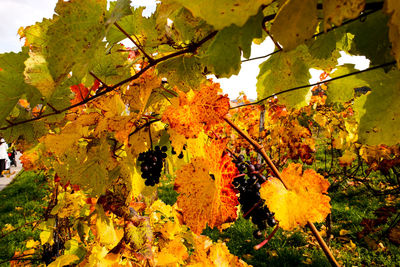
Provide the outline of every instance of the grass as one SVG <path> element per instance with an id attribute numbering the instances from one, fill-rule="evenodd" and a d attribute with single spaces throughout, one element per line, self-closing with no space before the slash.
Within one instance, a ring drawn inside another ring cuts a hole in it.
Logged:
<path id="1" fill-rule="evenodd" d="M 39 175 L 33 172 L 21 172 L 7 187 L 0 192 L 0 240 L 0 263 L 8 260 L 14 255 L 15 251 L 22 251 L 26 250 L 25 241 L 31 239 L 39 240 L 39 231 L 33 228 L 30 223 L 38 220 L 42 217 L 44 209 L 43 208 L 46 204 L 44 198 L 48 192 L 44 175 Z M 6 235 L 4 234 L 11 230 L 27 224 L 28 225 Z M 0 266 L 8 266 L 10 263 L 4 263 Z"/>

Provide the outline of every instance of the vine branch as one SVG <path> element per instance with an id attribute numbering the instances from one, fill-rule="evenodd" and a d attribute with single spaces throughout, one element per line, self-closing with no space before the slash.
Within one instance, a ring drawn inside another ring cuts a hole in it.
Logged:
<path id="1" fill-rule="evenodd" d="M 5 130 L 14 126 L 23 124 L 39 120 L 48 117 L 61 113 L 65 112 L 72 109 L 87 103 L 101 96 L 106 94 L 127 83 L 138 78 L 139 77 L 150 68 L 155 66 L 161 62 L 165 61 L 171 58 L 177 57 L 184 54 L 189 53 L 194 53 L 202 45 L 206 42 L 214 37 L 217 33 L 217 31 L 214 31 L 196 43 L 191 44 L 187 47 L 181 50 L 167 55 L 154 60 L 134 75 L 112 86 L 107 87 L 104 83 L 98 90 L 96 94 L 85 99 L 73 105 L 67 107 L 58 111 L 58 113 L 54 111 L 40 116 L 25 120 L 21 121 L 15 122 L 11 125 L 5 126 L 0 128 L 0 130 Z"/>

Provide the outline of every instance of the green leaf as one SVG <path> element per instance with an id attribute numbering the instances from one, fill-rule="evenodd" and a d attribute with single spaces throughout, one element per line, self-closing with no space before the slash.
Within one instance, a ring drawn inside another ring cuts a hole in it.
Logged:
<path id="1" fill-rule="evenodd" d="M 364 73 L 363 78 L 369 81 L 371 91 L 368 95 L 363 95 L 355 99 L 354 104 L 354 109 L 356 113 L 356 117 L 359 122 L 359 141 L 365 144 L 372 145 L 386 144 L 390 146 L 400 143 L 400 112 L 399 108 L 400 104 L 400 71 L 394 70 L 386 73 L 381 69 Z"/>
<path id="2" fill-rule="evenodd" d="M 362 21 L 353 22 L 347 26 L 347 31 L 354 36 L 353 43 L 349 52 L 354 55 L 364 55 L 371 61 L 371 65 L 379 65 L 393 60 L 391 53 L 391 45 L 388 36 L 388 17 L 381 11 L 369 15 Z"/>
<path id="3" fill-rule="evenodd" d="M 317 16 L 317 0 L 288 0 L 280 9 L 277 14 L 271 28 L 271 33 L 276 42 L 281 44 L 284 50 L 290 50 L 312 37 L 316 30 L 316 27 L 318 23 Z"/>
<path id="4" fill-rule="evenodd" d="M 9 125 L 3 120 L 8 116 L 15 106 L 22 95 L 26 93 L 30 93 L 33 89 L 32 86 L 25 83 L 23 72 L 25 68 L 24 61 L 29 57 L 25 48 L 22 52 L 16 53 L 8 53 L 0 55 L 0 68 L 3 70 L 0 70 L 0 125 Z"/>
<path id="5" fill-rule="evenodd" d="M 144 7 L 136 8 L 132 8 L 132 15 L 124 16 L 117 24 L 126 32 L 130 35 L 136 35 L 140 39 L 142 46 L 156 46 L 159 42 L 157 41 L 160 35 L 157 30 L 156 15 L 154 14 L 148 18 L 143 17 L 142 14 Z M 116 26 L 112 26 L 107 33 L 106 38 L 109 43 L 114 44 L 123 40 L 127 38 L 125 34 L 120 31 Z M 166 19 L 164 23 L 166 24 Z"/>
<path id="6" fill-rule="evenodd" d="M 238 74 L 240 70 L 241 60 L 241 49 L 245 58 L 251 57 L 250 56 L 252 40 L 255 38 L 260 38 L 262 35 L 261 23 L 263 18 L 263 13 L 260 11 L 257 15 L 249 18 L 249 19 L 243 27 L 239 27 L 235 25 L 232 25 L 218 32 L 202 59 L 207 68 L 218 77 L 229 77 L 234 74 Z"/>
<path id="7" fill-rule="evenodd" d="M 106 24 L 112 24 L 118 21 L 125 16 L 130 15 L 132 14 L 131 7 L 131 0 L 116 0 L 118 1 L 110 2 L 110 7 L 111 13 L 108 19 L 107 20 Z"/>
<path id="8" fill-rule="evenodd" d="M 369 86 L 368 82 L 362 79 L 363 75 L 354 75 L 348 77 L 336 80 L 328 83 L 327 98 L 327 103 L 343 102 L 343 103 L 348 101 L 354 97 L 354 89 L 365 86 Z M 359 70 L 354 69 L 354 64 L 346 64 L 342 66 L 338 66 L 336 70 L 329 76 L 333 78 L 350 73 L 356 72 Z"/>
<path id="9" fill-rule="evenodd" d="M 117 46 L 112 47 L 112 49 L 106 53 L 106 51 L 102 45 L 95 53 L 94 60 L 90 63 L 90 68 L 94 74 L 107 84 L 114 84 L 129 77 L 130 77 L 130 64 L 127 59 L 129 54 L 126 52 L 117 51 L 121 48 L 118 44 Z M 87 80 L 89 80 L 88 86 L 92 86 L 93 82 L 89 75 Z"/>
<path id="10" fill-rule="evenodd" d="M 389 27 L 389 38 L 392 44 L 392 54 L 396 60 L 397 62 L 398 68 L 400 68 L 400 2 L 396 0 L 386 0 L 384 3 L 384 9 L 383 7 L 384 12 L 388 14 L 390 17 L 388 25 Z"/>
<path id="11" fill-rule="evenodd" d="M 308 84 L 311 77 L 309 70 L 313 66 L 302 58 L 308 52 L 306 46 L 299 46 L 297 49 L 286 52 L 279 52 L 273 55 L 266 61 L 260 65 L 260 72 L 257 78 L 257 87 L 258 99 L 261 99 L 291 88 Z M 292 92 L 285 93 L 278 96 L 280 103 L 293 107 L 302 106 L 307 104 L 306 97 L 310 89 L 308 87 Z"/>
<path id="12" fill-rule="evenodd" d="M 257 0 L 253 1 L 241 0 L 221 0 L 217 1 L 213 0 L 201 0 L 193 1 L 179 0 L 175 0 L 191 11 L 194 15 L 203 19 L 208 23 L 216 28 L 214 29 L 220 30 L 233 24 L 239 27 L 243 26 L 251 16 L 253 16 L 257 14 L 261 5 L 266 5 L 270 4 L 273 0 Z"/>
<path id="13" fill-rule="evenodd" d="M 306 42 L 306 44 L 308 47 L 310 55 L 315 59 L 326 60 L 330 62 L 331 67 L 337 66 L 337 60 L 340 56 L 339 51 L 344 51 L 348 52 L 352 46 L 353 35 L 348 33 L 347 32 L 345 27 L 341 27 L 336 29 L 315 37 L 312 39 Z"/>
<path id="14" fill-rule="evenodd" d="M 65 184 L 68 180 L 72 184 L 80 185 L 82 189 L 87 191 L 90 196 L 98 196 L 103 194 L 112 181 L 108 174 L 108 170 L 109 166 L 112 162 L 110 148 L 105 139 L 101 139 L 100 144 L 90 147 L 87 152 L 85 147 L 78 147 L 75 145 L 70 148 L 60 159 L 60 163 L 55 163 L 54 168 Z"/>
<path id="15" fill-rule="evenodd" d="M 73 74 L 83 78 L 87 72 L 88 63 L 93 59 L 94 53 L 97 49 L 105 35 L 105 22 L 106 0 L 93 0 L 81 1 L 75 0 L 66 2 L 62 1 L 58 1 L 55 11 L 58 15 L 53 17 L 53 23 L 49 25 L 46 34 L 46 45 L 43 52 L 46 56 L 50 72 L 56 84 L 60 84 L 72 70 Z"/>
<path id="16" fill-rule="evenodd" d="M 197 90 L 200 84 L 205 78 L 202 74 L 202 66 L 199 61 L 198 57 L 182 55 L 184 56 L 177 57 L 167 60 L 159 64 L 157 68 L 160 77 L 166 77 L 168 82 L 173 86 L 177 86 L 181 90 L 185 91 L 189 91 L 190 89 Z"/>

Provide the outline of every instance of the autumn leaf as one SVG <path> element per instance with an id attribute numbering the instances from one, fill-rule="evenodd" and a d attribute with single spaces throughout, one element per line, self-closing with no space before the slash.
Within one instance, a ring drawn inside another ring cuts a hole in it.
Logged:
<path id="1" fill-rule="evenodd" d="M 201 235 L 201 236 L 194 236 L 195 244 L 195 249 L 194 253 L 190 257 L 188 266 L 209 266 L 218 267 L 225 266 L 223 267 L 240 266 L 248 266 L 245 262 L 241 260 L 236 256 L 230 253 L 225 243 L 219 241 L 218 243 L 214 243 L 206 236 Z"/>
<path id="2" fill-rule="evenodd" d="M 221 156 L 222 152 L 218 150 L 218 146 L 211 146 L 215 149 L 209 152 L 208 158 L 200 157 L 193 158 L 189 164 L 183 166 L 177 173 L 175 184 L 175 189 L 179 194 L 177 202 L 179 208 L 183 210 L 183 219 L 193 232 L 200 234 L 207 224 L 211 227 L 220 227 L 223 223 L 232 221 L 236 219 L 236 207 L 238 204 L 236 193 L 231 183 L 237 171 L 237 170 L 231 159 L 228 155 Z"/>
<path id="3" fill-rule="evenodd" d="M 182 92 L 179 92 L 179 98 L 172 103 L 174 104 L 167 108 L 163 115 L 162 120 L 170 125 L 172 129 L 188 138 L 196 137 L 203 129 L 207 130 L 212 126 L 222 122 L 222 118 L 228 113 L 230 107 L 229 98 L 225 95 L 218 94 L 221 90 L 218 84 L 209 82 L 209 84 L 203 84 L 200 91 L 186 94 Z"/>
<path id="4" fill-rule="evenodd" d="M 261 196 L 270 210 L 275 213 L 275 217 L 279 222 L 280 227 L 285 230 L 292 230 L 298 226 L 302 226 L 306 225 L 308 221 L 315 222 L 322 222 L 330 212 L 330 198 L 326 195 L 329 183 L 326 179 L 311 169 L 302 172 L 302 165 L 291 163 L 281 174 L 283 180 L 288 188 L 286 189 L 280 180 L 276 178 L 272 178 L 262 184 L 260 191 Z"/>

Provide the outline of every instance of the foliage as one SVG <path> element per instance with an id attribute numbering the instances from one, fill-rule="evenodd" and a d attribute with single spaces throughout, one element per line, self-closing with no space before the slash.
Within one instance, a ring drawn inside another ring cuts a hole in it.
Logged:
<path id="1" fill-rule="evenodd" d="M 134 8 L 128 0 L 118 0 L 107 5 L 107 0 L 58 1 L 53 17 L 21 29 L 18 34 L 26 40 L 21 52 L 0 54 L 0 131 L 8 141 L 16 142 L 24 154 L 22 158 L 25 168 L 46 171 L 52 191 L 45 220 L 37 227 L 41 230 L 39 239 L 28 244 L 35 251 L 40 251 L 46 264 L 117 265 L 238 265 L 247 265 L 229 252 L 223 241 L 212 242 L 200 234 L 207 225 L 221 229 L 237 218 L 237 191 L 232 184 L 237 172 L 230 158 L 245 148 L 250 161 L 262 163 L 256 156 L 259 151 L 268 165 L 261 168 L 261 174 L 279 176 L 274 163 L 280 168 L 292 160 L 313 165 L 320 130 L 328 138 L 333 160 L 334 149 L 339 151 L 338 161 L 345 170 L 365 160 L 370 172 L 376 170 L 394 174 L 382 187 L 369 177 L 350 177 L 355 181 L 364 183 L 373 192 L 394 193 L 399 189 L 397 167 L 399 137 L 398 133 L 399 71 L 394 65 L 398 57 L 398 20 L 399 6 L 394 1 L 386 0 L 382 10 L 366 1 L 329 0 L 320 5 L 315 0 L 247 1 L 162 1 L 148 18 L 141 15 L 144 8 Z M 302 171 L 302 164 L 291 164 L 283 170 L 283 181 L 270 178 L 263 184 L 261 194 L 285 230 L 323 220 L 330 210 L 327 181 L 312 169 Z M 242 56 L 250 58 L 252 40 L 262 38 L 269 34 L 277 47 L 276 51 L 260 65 L 257 86 L 259 101 L 255 103 L 241 100 L 246 106 L 239 112 L 231 111 L 229 98 L 221 94 L 219 85 L 208 79 L 206 74 L 214 74 L 218 77 L 229 77 L 240 70 Z M 169 148 L 167 164 L 177 194 L 177 205 L 167 205 L 157 199 L 157 188 L 145 186 L 137 159 L 139 154 L 157 145 Z M 340 51 L 367 56 L 371 61 L 371 68 L 357 73 L 352 66 L 336 67 Z M 309 89 L 310 67 L 325 71 L 317 88 Z M 379 48 L 366 45 L 371 27 L 382 37 Z M 266 120 L 259 122 L 257 112 L 261 109 L 267 112 Z M 127 37 L 134 48 L 124 47 L 118 43 Z M 372 20 L 365 24 L 361 18 L 373 13 Z M 304 207 L 293 212 L 292 200 Z M 271 163 L 264 151 L 272 156 Z"/>

